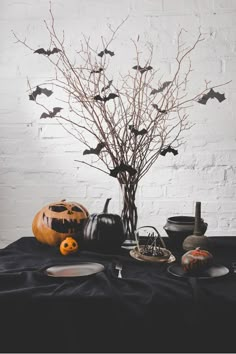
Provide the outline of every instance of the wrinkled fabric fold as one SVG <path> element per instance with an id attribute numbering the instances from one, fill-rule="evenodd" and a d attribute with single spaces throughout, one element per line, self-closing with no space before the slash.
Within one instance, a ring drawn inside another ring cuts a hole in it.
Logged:
<path id="1" fill-rule="evenodd" d="M 2 351 L 11 352 L 154 352 L 192 352 L 191 344 L 195 341 L 196 351 L 201 352 L 203 338 L 205 342 L 204 351 L 226 351 L 234 345 L 232 338 L 232 329 L 229 324 L 229 319 L 234 320 L 236 313 L 236 274 L 231 273 L 224 277 L 217 279 L 190 281 L 188 279 L 175 277 L 167 272 L 168 264 L 147 263 L 133 259 L 126 250 L 116 254 L 107 254 L 85 251 L 81 251 L 67 257 L 62 256 L 57 248 L 41 244 L 34 237 L 23 237 L 0 251 L 0 304 L 1 322 L 0 327 Z M 45 269 L 55 265 L 68 265 L 77 264 L 81 262 L 92 262 L 101 263 L 104 267 L 104 271 L 86 277 L 59 278 L 46 276 Z M 217 260 L 228 266 L 236 253 L 232 248 L 232 239 L 229 251 L 225 249 L 223 254 L 220 247 L 214 254 Z M 118 260 L 123 266 L 122 272 L 123 278 L 119 280 L 115 266 Z M 201 336 L 201 342 L 195 340 Z"/>

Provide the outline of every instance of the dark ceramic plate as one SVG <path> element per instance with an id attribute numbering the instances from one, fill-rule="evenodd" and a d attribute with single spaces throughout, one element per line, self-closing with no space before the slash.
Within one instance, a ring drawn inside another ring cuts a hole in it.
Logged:
<path id="1" fill-rule="evenodd" d="M 171 274 L 178 277 L 183 277 L 188 278 L 193 277 L 201 279 L 206 279 L 224 276 L 225 275 L 229 273 L 229 269 L 226 267 L 222 265 L 216 264 L 211 266 L 205 270 L 200 273 L 196 275 L 195 275 L 185 272 L 181 266 L 182 265 L 174 264 L 168 267 L 167 271 Z"/>
<path id="2" fill-rule="evenodd" d="M 46 275 L 53 277 L 76 277 L 87 276 L 100 272 L 104 270 L 104 266 L 102 264 L 89 262 L 81 262 L 81 263 L 74 265 L 68 265 L 54 266 L 50 267 L 45 270 Z"/>

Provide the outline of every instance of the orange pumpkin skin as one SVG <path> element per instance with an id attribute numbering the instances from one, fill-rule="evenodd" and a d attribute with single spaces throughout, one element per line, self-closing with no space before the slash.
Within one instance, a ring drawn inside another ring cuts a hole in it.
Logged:
<path id="1" fill-rule="evenodd" d="M 68 236 L 73 237 L 82 234 L 83 221 L 88 218 L 89 214 L 86 208 L 82 205 L 76 202 L 67 202 L 64 200 L 59 202 L 51 203 L 43 207 L 35 216 L 32 223 L 32 230 L 34 235 L 39 242 L 47 244 L 51 246 L 57 246 Z"/>
<path id="2" fill-rule="evenodd" d="M 184 270 L 185 271 L 191 273 L 196 273 L 201 271 L 205 269 L 211 265 L 213 258 L 213 256 L 209 251 L 205 250 L 201 250 L 199 246 L 198 248 L 189 251 L 184 254 L 181 259 L 181 264 Z"/>
<path id="3" fill-rule="evenodd" d="M 66 237 L 61 243 L 60 246 L 60 250 L 61 254 L 66 256 L 70 254 L 74 253 L 79 249 L 77 241 L 73 238 L 69 236 L 70 237 Z"/>

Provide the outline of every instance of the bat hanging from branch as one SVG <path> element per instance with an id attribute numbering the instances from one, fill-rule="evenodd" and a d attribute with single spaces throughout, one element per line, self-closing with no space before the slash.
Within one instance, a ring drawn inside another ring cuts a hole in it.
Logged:
<path id="1" fill-rule="evenodd" d="M 94 100 L 98 101 L 102 101 L 105 102 L 109 100 L 113 99 L 120 96 L 116 95 L 118 94 L 111 93 L 107 96 L 102 97 L 99 95 L 94 96 Z"/>
<path id="2" fill-rule="evenodd" d="M 45 88 L 41 88 L 38 86 L 37 86 L 35 91 L 31 92 L 33 93 L 29 95 L 29 100 L 36 100 L 37 95 L 44 94 L 48 97 L 54 92 Z"/>
<path id="3" fill-rule="evenodd" d="M 117 177 L 118 173 L 123 172 L 127 172 L 132 176 L 136 174 L 137 172 L 137 170 L 131 166 L 123 163 L 122 161 L 120 164 L 121 165 L 116 166 L 114 169 L 110 170 L 110 176 L 115 177 Z"/>
<path id="4" fill-rule="evenodd" d="M 134 128 L 134 125 L 129 125 L 129 129 L 130 129 L 132 133 L 134 133 L 135 136 L 141 135 L 142 137 L 142 135 L 147 134 L 148 131 L 145 129 L 140 130 L 140 131 Z"/>
<path id="5" fill-rule="evenodd" d="M 167 114 L 167 110 L 163 110 L 159 109 L 157 104 L 152 104 L 153 108 L 157 110 L 159 112 L 165 114 Z"/>
<path id="6" fill-rule="evenodd" d="M 100 73 L 105 69 L 102 68 L 100 68 L 96 70 L 92 70 L 91 73 L 91 74 L 94 73 Z"/>
<path id="7" fill-rule="evenodd" d="M 151 95 L 153 95 L 157 93 L 161 92 L 167 87 L 171 84 L 172 81 L 166 81 L 166 83 L 165 81 L 159 89 L 153 89 L 150 94 Z"/>
<path id="8" fill-rule="evenodd" d="M 102 141 L 101 143 L 98 143 L 96 148 L 92 148 L 84 150 L 83 155 L 92 154 L 94 154 L 99 155 L 103 147 L 104 149 L 105 145 Z"/>
<path id="9" fill-rule="evenodd" d="M 160 153 L 160 155 L 165 156 L 167 152 L 168 153 L 173 153 L 173 155 L 177 155 L 178 153 L 178 151 L 174 149 L 169 145 L 167 148 L 163 149 Z"/>
<path id="10" fill-rule="evenodd" d="M 137 66 L 131 67 L 136 70 L 137 70 L 142 74 L 147 71 L 151 70 L 154 68 L 151 66 L 142 67 L 139 65 L 135 65 Z"/>
<path id="11" fill-rule="evenodd" d="M 40 119 L 43 118 L 48 118 L 46 117 L 52 118 L 56 116 L 63 108 L 59 107 L 54 107 L 52 113 L 50 110 L 47 114 L 46 112 L 42 113 L 42 116 L 41 114 Z"/>
<path id="12" fill-rule="evenodd" d="M 105 48 L 105 50 L 104 50 L 99 53 L 98 52 L 98 56 L 103 57 L 103 55 L 108 54 L 111 56 L 114 56 L 115 54 L 115 53 Z"/>
<path id="13" fill-rule="evenodd" d="M 61 52 L 61 50 L 55 47 L 51 50 L 45 50 L 44 48 L 40 48 L 34 51 L 34 53 L 42 54 L 45 55 L 50 56 L 52 54 Z"/>
<path id="14" fill-rule="evenodd" d="M 225 99 L 225 94 L 220 94 L 219 92 L 215 92 L 213 89 L 209 89 L 211 90 L 206 94 L 203 95 L 197 102 L 202 104 L 206 104 L 209 98 L 210 99 L 215 98 L 220 102 L 224 101 L 226 98 Z"/>
<path id="15" fill-rule="evenodd" d="M 105 90 L 109 89 L 112 84 L 113 80 L 109 80 L 111 81 L 108 81 L 108 85 L 104 86 L 101 91 L 102 92 L 106 91 Z"/>

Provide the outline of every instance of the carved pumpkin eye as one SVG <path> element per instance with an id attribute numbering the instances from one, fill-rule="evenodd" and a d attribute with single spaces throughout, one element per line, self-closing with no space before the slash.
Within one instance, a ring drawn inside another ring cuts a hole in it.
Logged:
<path id="1" fill-rule="evenodd" d="M 67 210 L 67 208 L 63 205 L 52 205 L 48 207 L 49 209 L 50 210 L 56 212 L 62 212 Z"/>
<path id="2" fill-rule="evenodd" d="M 76 247 L 76 243 L 74 241 L 72 244 L 73 247 Z"/>
<path id="3" fill-rule="evenodd" d="M 67 248 L 68 246 L 68 244 L 66 243 L 64 243 L 64 247 Z"/>
<path id="4" fill-rule="evenodd" d="M 80 208 L 76 206 L 74 206 L 70 209 L 73 211 L 79 212 L 83 212 L 84 211 Z"/>

